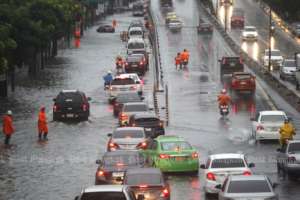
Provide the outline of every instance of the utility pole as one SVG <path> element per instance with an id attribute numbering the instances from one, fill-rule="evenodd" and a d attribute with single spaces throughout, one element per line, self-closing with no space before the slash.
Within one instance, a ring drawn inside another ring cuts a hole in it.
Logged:
<path id="1" fill-rule="evenodd" d="M 228 11 L 228 6 L 226 3 L 224 7 L 225 11 L 225 21 L 224 19 L 225 23 L 225 31 L 226 33 L 228 28 L 227 25 Z"/>
<path id="2" fill-rule="evenodd" d="M 272 23 L 272 11 L 270 7 L 269 14 L 269 53 L 268 57 L 269 55 L 268 64 L 268 72 L 271 72 L 271 46 L 273 32 L 272 34 L 273 31 L 272 28 L 273 30 Z"/>
<path id="3" fill-rule="evenodd" d="M 216 16 L 218 19 L 218 14 L 219 4 L 219 0 L 216 0 L 216 9 L 215 14 L 216 12 Z"/>

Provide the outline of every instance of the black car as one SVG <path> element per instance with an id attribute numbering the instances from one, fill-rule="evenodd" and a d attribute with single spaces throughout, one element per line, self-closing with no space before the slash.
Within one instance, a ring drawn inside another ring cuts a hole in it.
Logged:
<path id="1" fill-rule="evenodd" d="M 103 184 L 120 184 L 122 183 L 125 171 L 130 168 L 139 168 L 144 167 L 146 163 L 144 157 L 140 152 L 136 151 L 114 151 L 110 152 L 106 152 L 103 156 L 101 160 L 97 160 L 95 164 L 99 164 L 98 168 L 95 175 L 95 183 L 96 185 Z"/>
<path id="2" fill-rule="evenodd" d="M 145 131 L 147 137 L 155 138 L 159 136 L 159 135 L 163 135 L 165 134 L 164 125 L 163 121 L 162 121 L 152 112 L 140 112 L 142 113 L 137 113 L 132 115 L 129 120 L 129 126 L 144 127 Z"/>
<path id="3" fill-rule="evenodd" d="M 88 118 L 90 114 L 90 106 L 89 102 L 92 98 L 86 96 L 83 92 L 76 90 L 63 90 L 58 94 L 56 98 L 53 99 L 54 103 L 53 108 L 53 120 L 55 121 L 65 119 L 80 119 L 85 121 L 89 119 Z"/>
<path id="4" fill-rule="evenodd" d="M 237 56 L 226 56 L 228 57 L 223 57 L 221 58 L 223 59 L 219 60 L 220 64 L 220 76 L 222 81 L 224 80 L 224 76 L 229 76 L 231 77 L 234 72 L 243 72 L 244 70 L 244 66 L 242 58 Z"/>
<path id="5" fill-rule="evenodd" d="M 118 116 L 120 111 L 121 111 L 124 104 L 124 103 L 133 102 L 142 102 L 144 99 L 144 97 L 142 97 L 136 93 L 135 93 L 129 92 L 131 93 L 122 93 L 118 94 L 112 102 L 113 108 L 113 113 L 116 118 Z"/>
<path id="6" fill-rule="evenodd" d="M 145 56 L 143 55 L 145 54 L 131 54 L 127 56 L 125 64 L 125 69 L 126 73 L 137 73 L 139 75 L 144 75 L 147 69 L 147 61 Z"/>
<path id="7" fill-rule="evenodd" d="M 101 25 L 101 26 L 97 28 L 97 32 L 102 33 L 114 33 L 115 32 L 115 28 L 111 25 Z"/>
<path id="8" fill-rule="evenodd" d="M 131 168 L 133 169 L 128 169 L 125 173 L 123 184 L 126 185 L 130 186 L 130 188 L 134 191 L 136 198 L 140 195 L 146 196 L 145 197 L 149 196 L 153 197 L 151 199 L 169 200 L 170 198 L 170 188 L 163 175 L 160 169 L 156 168 Z"/>

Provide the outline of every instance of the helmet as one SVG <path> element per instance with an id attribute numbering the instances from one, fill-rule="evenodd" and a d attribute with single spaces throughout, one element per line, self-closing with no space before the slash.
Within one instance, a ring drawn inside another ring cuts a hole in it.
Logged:
<path id="1" fill-rule="evenodd" d="M 12 115 L 12 111 L 10 110 L 8 110 L 7 113 L 7 115 Z"/>
<path id="2" fill-rule="evenodd" d="M 111 70 L 108 70 L 107 72 L 108 74 L 112 74 Z"/>
<path id="3" fill-rule="evenodd" d="M 222 89 L 221 92 L 222 94 L 226 94 L 227 93 L 226 89 Z"/>
<path id="4" fill-rule="evenodd" d="M 44 112 L 45 110 L 45 106 L 41 106 L 40 111 Z"/>
<path id="5" fill-rule="evenodd" d="M 188 49 L 184 49 L 184 52 L 188 51 L 186 50 Z"/>

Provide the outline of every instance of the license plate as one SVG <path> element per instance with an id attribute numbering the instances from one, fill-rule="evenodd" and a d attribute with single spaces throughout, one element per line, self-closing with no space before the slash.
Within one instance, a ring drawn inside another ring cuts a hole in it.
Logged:
<path id="1" fill-rule="evenodd" d="M 240 82 L 241 85 L 246 85 L 246 82 Z"/>
<path id="2" fill-rule="evenodd" d="M 181 161 L 185 160 L 185 157 L 175 157 L 176 162 L 177 161 Z"/>
<path id="3" fill-rule="evenodd" d="M 223 114 L 224 113 L 227 112 L 227 109 L 222 109 Z"/>
<path id="4" fill-rule="evenodd" d="M 145 128 L 145 131 L 152 131 L 152 129 L 150 128 Z"/>
<path id="5" fill-rule="evenodd" d="M 235 66 L 235 63 L 230 63 L 230 66 L 233 67 Z"/>
<path id="6" fill-rule="evenodd" d="M 112 175 L 114 177 L 123 177 L 124 176 L 124 172 L 113 172 Z"/>
<path id="7" fill-rule="evenodd" d="M 69 118 L 73 118 L 74 116 L 74 114 L 66 114 L 66 117 Z"/>
<path id="8" fill-rule="evenodd" d="M 131 66 L 133 67 L 137 67 L 137 65 L 135 64 L 133 65 Z"/>
<path id="9" fill-rule="evenodd" d="M 120 91 L 126 91 L 128 89 L 126 88 L 120 88 Z"/>

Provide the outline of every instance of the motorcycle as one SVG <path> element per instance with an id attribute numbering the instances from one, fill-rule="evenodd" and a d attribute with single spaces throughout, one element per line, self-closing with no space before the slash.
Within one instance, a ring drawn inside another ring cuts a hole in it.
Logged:
<path id="1" fill-rule="evenodd" d="M 187 68 L 188 62 L 188 60 L 186 59 L 183 61 L 182 62 L 180 66 L 180 69 L 184 69 Z"/>
<path id="2" fill-rule="evenodd" d="M 124 73 L 123 65 L 120 63 L 116 63 L 116 70 L 117 74 L 121 74 Z"/>
<path id="3" fill-rule="evenodd" d="M 226 117 L 229 113 L 229 106 L 227 105 L 222 105 L 218 108 L 220 108 L 220 113 L 222 117 Z"/>

